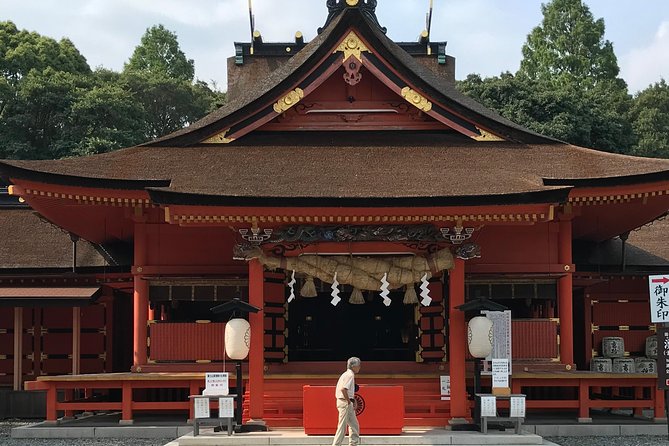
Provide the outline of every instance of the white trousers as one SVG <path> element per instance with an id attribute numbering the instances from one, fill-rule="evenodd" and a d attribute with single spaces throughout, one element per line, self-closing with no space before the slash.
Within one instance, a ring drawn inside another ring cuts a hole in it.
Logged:
<path id="1" fill-rule="evenodd" d="M 337 430 L 332 445 L 335 446 L 340 446 L 342 443 L 346 434 L 346 427 L 349 426 L 349 445 L 354 446 L 358 445 L 360 440 L 359 429 L 359 424 L 355 413 L 354 404 L 344 400 L 337 399 L 337 408 L 339 413 Z"/>

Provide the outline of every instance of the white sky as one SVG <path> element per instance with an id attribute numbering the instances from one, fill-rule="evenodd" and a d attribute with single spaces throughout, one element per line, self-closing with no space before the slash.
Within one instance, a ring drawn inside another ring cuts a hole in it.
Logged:
<path id="1" fill-rule="evenodd" d="M 0 0 L 0 20 L 12 20 L 20 29 L 26 29 L 58 39 L 69 37 L 92 65 L 121 70 L 148 27 L 160 24 L 177 33 L 182 49 L 188 57 L 195 60 L 196 76 L 205 81 L 215 81 L 221 89 L 226 89 L 226 58 L 234 54 L 233 41 L 249 41 L 248 0 Z M 503 71 L 517 71 L 521 57 L 521 48 L 529 32 L 541 22 L 540 0 L 434 0 L 434 12 L 431 37 L 433 41 L 448 41 L 447 53 L 456 57 L 456 78 L 461 79 L 471 72 L 491 77 Z M 669 0 L 585 0 L 596 18 L 604 18 L 606 25 L 606 38 L 613 42 L 623 77 L 633 93 L 663 78 L 669 79 Z M 323 25 L 327 15 L 326 0 L 253 0 L 256 28 L 261 31 L 265 41 L 290 41 L 299 29 L 308 41 L 315 36 L 317 28 Z M 388 35 L 396 41 L 414 41 L 424 27 L 429 0 L 379 0 L 377 15 L 382 25 L 388 28 Z"/>

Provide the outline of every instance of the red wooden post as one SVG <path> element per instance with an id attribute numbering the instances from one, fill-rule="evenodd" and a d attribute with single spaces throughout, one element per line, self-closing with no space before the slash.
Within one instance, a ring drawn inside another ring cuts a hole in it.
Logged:
<path id="1" fill-rule="evenodd" d="M 81 336 L 81 311 L 80 307 L 74 307 L 73 310 L 72 333 L 72 374 L 77 376 L 80 372 L 81 348 L 81 344 L 80 340 Z"/>
<path id="2" fill-rule="evenodd" d="M 636 400 L 638 401 L 643 400 L 644 392 L 644 387 L 640 385 L 634 387 L 635 399 Z M 641 407 L 637 407 L 635 408 L 634 409 L 634 416 L 639 417 L 643 416 L 643 408 Z M 652 386 L 651 389 L 652 391 Z"/>
<path id="3" fill-rule="evenodd" d="M 147 332 L 148 310 L 148 284 L 146 280 L 143 280 L 142 273 L 147 260 L 146 233 L 146 225 L 142 223 L 136 223 L 134 234 L 134 277 L 133 322 L 133 345 L 134 349 L 133 362 L 133 367 L 134 371 L 140 372 L 142 368 L 147 362 Z"/>
<path id="4" fill-rule="evenodd" d="M 463 260 L 455 258 L 454 266 L 449 273 L 449 365 L 451 384 L 451 418 L 469 418 L 465 372 L 465 350 L 466 346 L 465 329 L 465 313 L 454 307 L 465 303 L 465 264 Z"/>
<path id="5" fill-rule="evenodd" d="M 131 383 L 128 381 L 123 381 L 122 386 L 122 416 L 119 424 L 133 424 L 133 413 L 132 409 L 133 399 L 133 395 Z"/>
<path id="6" fill-rule="evenodd" d="M 57 414 L 56 407 L 57 397 L 56 384 L 52 382 L 48 384 L 46 395 L 46 424 L 57 424 Z"/>
<path id="7" fill-rule="evenodd" d="M 665 409 L 665 397 L 664 390 L 656 388 L 656 386 L 653 386 L 650 391 L 654 393 L 654 420 L 657 421 L 666 420 Z"/>
<path id="8" fill-rule="evenodd" d="M 572 224 L 571 220 L 564 220 L 559 222 L 559 228 L 558 259 L 559 263 L 565 266 L 565 275 L 558 280 L 558 307 L 560 322 L 560 357 L 561 363 L 567 365 L 570 370 L 574 363 L 573 344 L 573 302 L 572 251 Z"/>
<path id="9" fill-rule="evenodd" d="M 583 379 L 579 379 L 579 409 L 578 422 L 591 422 L 590 413 L 589 414 L 590 406 L 589 387 L 590 387 L 588 379 Z"/>
<path id="10" fill-rule="evenodd" d="M 200 394 L 200 384 L 201 384 L 199 380 L 190 380 L 189 391 L 190 395 L 196 395 Z M 194 400 L 191 400 L 189 407 L 189 421 L 191 422 L 195 420 Z"/>
<path id="11" fill-rule="evenodd" d="M 251 328 L 251 341 L 249 359 L 249 391 L 250 395 L 249 408 L 249 415 L 250 419 L 255 421 L 262 420 L 264 409 L 264 325 L 263 312 L 249 313 L 249 321 Z M 249 303 L 254 306 L 263 309 L 264 305 L 264 280 L 263 265 L 256 259 L 249 261 Z"/>
<path id="12" fill-rule="evenodd" d="M 23 307 L 14 307 L 14 353 L 13 374 L 14 372 L 13 381 L 13 388 L 16 392 L 22 390 L 22 378 L 23 372 L 22 368 L 23 362 Z"/>
<path id="13" fill-rule="evenodd" d="M 73 402 L 74 400 L 74 389 L 65 389 L 63 392 L 63 402 Z M 72 419 L 74 416 L 74 411 L 70 409 L 65 409 L 64 412 L 64 419 Z"/>

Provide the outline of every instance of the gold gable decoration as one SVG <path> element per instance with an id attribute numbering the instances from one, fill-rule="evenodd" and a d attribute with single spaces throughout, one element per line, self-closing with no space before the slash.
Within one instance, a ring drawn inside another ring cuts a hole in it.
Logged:
<path id="1" fill-rule="evenodd" d="M 204 144 L 227 144 L 234 141 L 234 138 L 227 138 L 226 136 L 231 129 L 227 129 L 214 135 L 201 142 Z"/>
<path id="2" fill-rule="evenodd" d="M 351 31 L 338 47 L 335 49 L 334 53 L 339 52 L 343 52 L 344 54 L 343 61 L 346 61 L 349 57 L 353 56 L 357 58 L 362 63 L 361 53 L 364 51 L 372 53 L 371 52 L 355 33 L 356 32 Z"/>
<path id="3" fill-rule="evenodd" d="M 291 91 L 276 103 L 274 104 L 273 108 L 276 113 L 282 113 L 286 111 L 298 103 L 304 96 L 304 92 L 301 88 L 297 88 Z"/>
<path id="4" fill-rule="evenodd" d="M 505 139 L 482 129 L 477 127 L 478 132 L 479 130 L 480 136 L 474 137 L 472 138 L 476 140 L 476 141 L 485 142 L 493 142 L 506 141 Z"/>
<path id="5" fill-rule="evenodd" d="M 432 108 L 432 103 L 420 94 L 414 90 L 407 86 L 402 89 L 401 92 L 402 97 L 410 103 L 419 109 L 425 112 L 429 112 Z"/>

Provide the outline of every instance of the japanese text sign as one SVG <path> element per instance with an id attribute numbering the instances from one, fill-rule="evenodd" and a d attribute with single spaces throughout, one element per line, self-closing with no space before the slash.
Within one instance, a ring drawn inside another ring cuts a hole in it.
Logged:
<path id="1" fill-rule="evenodd" d="M 650 308 L 651 314 L 651 321 L 654 323 L 658 323 L 669 322 L 669 275 L 655 275 L 649 277 Z"/>

